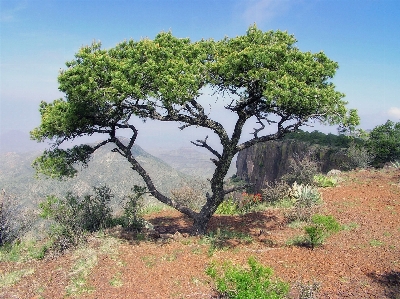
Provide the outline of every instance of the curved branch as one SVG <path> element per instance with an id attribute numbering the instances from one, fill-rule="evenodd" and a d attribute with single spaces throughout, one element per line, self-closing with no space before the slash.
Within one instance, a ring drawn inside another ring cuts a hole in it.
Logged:
<path id="1" fill-rule="evenodd" d="M 148 189 L 150 194 L 163 203 L 168 205 L 172 207 L 193 219 L 197 217 L 198 213 L 187 207 L 164 195 L 158 191 L 147 172 L 146 171 L 133 156 L 129 148 L 122 143 L 118 138 L 114 138 L 113 141 L 118 148 L 118 152 L 124 157 L 128 160 L 131 165 L 133 170 L 134 170 L 141 176 L 145 183 Z"/>
<path id="2" fill-rule="evenodd" d="M 219 159 L 221 159 L 221 155 L 215 150 L 210 146 L 207 143 L 208 136 L 206 136 L 204 140 L 196 140 L 196 142 L 191 141 L 191 143 L 195 145 L 196 146 L 203 147 L 210 151 L 213 154 Z"/>

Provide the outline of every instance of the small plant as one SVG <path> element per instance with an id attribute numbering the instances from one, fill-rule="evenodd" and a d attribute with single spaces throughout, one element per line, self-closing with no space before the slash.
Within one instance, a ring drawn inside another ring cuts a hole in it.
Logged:
<path id="1" fill-rule="evenodd" d="M 299 299 L 317 299 L 317 294 L 320 287 L 320 284 L 316 282 L 310 283 L 312 284 L 307 284 L 298 282 L 298 283 L 295 284 L 295 286 L 298 290 L 299 293 L 298 296 Z"/>
<path id="2" fill-rule="evenodd" d="M 238 204 L 238 209 L 240 214 L 244 214 L 249 212 L 253 210 L 260 204 L 261 204 L 262 199 L 262 195 L 258 193 L 259 194 L 251 194 L 244 192 L 243 192 Z"/>
<path id="3" fill-rule="evenodd" d="M 263 200 L 268 203 L 274 204 L 284 199 L 289 197 L 289 193 L 290 187 L 285 181 L 276 181 L 271 183 L 269 182 L 266 183 L 266 188 L 261 190 L 263 191 L 262 192 Z"/>
<path id="4" fill-rule="evenodd" d="M 116 287 L 121 287 L 123 284 L 123 282 L 121 278 L 122 274 L 119 272 L 115 274 L 112 278 L 109 283 L 110 283 L 111 286 Z"/>
<path id="5" fill-rule="evenodd" d="M 316 211 L 316 207 L 322 203 L 322 199 L 320 194 L 317 188 L 309 185 L 299 185 L 296 183 L 294 183 L 291 188 L 289 193 L 293 203 L 293 208 L 291 212 L 288 216 L 290 220 L 299 221 L 309 221 L 311 217 Z"/>
<path id="6" fill-rule="evenodd" d="M 222 202 L 218 207 L 216 211 L 216 214 L 224 215 L 228 215 L 245 214 L 255 210 L 261 205 L 262 201 L 262 194 L 251 194 L 243 192 L 239 198 L 235 200 L 232 196 Z"/>
<path id="7" fill-rule="evenodd" d="M 156 257 L 151 255 L 149 256 L 145 256 L 141 257 L 141 258 L 143 262 L 147 268 L 150 268 L 156 265 Z"/>
<path id="8" fill-rule="evenodd" d="M 324 228 L 320 226 L 312 225 L 304 228 L 308 238 L 308 243 L 311 247 L 313 249 L 318 246 L 322 245 L 326 237 L 324 233 Z"/>
<path id="9" fill-rule="evenodd" d="M 238 214 L 238 209 L 237 204 L 232 197 L 229 198 L 224 200 L 218 207 L 215 213 L 221 215 L 233 215 Z"/>
<path id="10" fill-rule="evenodd" d="M 210 276 L 215 282 L 216 288 L 217 290 L 223 298 L 236 299 L 253 299 L 286 298 L 289 290 L 289 285 L 286 283 L 279 280 L 272 280 L 273 271 L 271 268 L 265 267 L 256 261 L 252 256 L 248 261 L 249 268 L 248 269 L 238 266 L 232 265 L 232 263 L 227 262 L 222 265 L 222 267 L 217 267 L 215 263 L 206 268 L 206 274 Z"/>
<path id="11" fill-rule="evenodd" d="M 379 247 L 385 244 L 383 242 L 379 240 L 374 239 L 369 242 L 370 246 L 375 247 Z"/>
<path id="12" fill-rule="evenodd" d="M 312 217 L 312 225 L 307 226 L 304 228 L 307 235 L 307 241 L 309 245 L 310 245 L 312 249 L 323 244 L 324 240 L 328 237 L 333 233 L 340 231 L 341 227 L 339 223 L 335 219 L 333 216 L 326 216 L 317 214 Z"/>
<path id="13" fill-rule="evenodd" d="M 337 180 L 335 177 L 327 176 L 320 174 L 318 174 L 314 176 L 314 183 L 319 187 L 324 187 L 322 188 L 329 187 L 335 187 L 337 184 Z"/>
<path id="14" fill-rule="evenodd" d="M 400 160 L 398 160 L 390 162 L 391 166 L 394 168 L 399 169 L 400 167 Z"/>
<path id="15" fill-rule="evenodd" d="M 146 188 L 138 186 L 134 186 L 132 190 L 134 194 L 131 194 L 126 197 L 126 201 L 124 205 L 124 210 L 123 215 L 116 221 L 120 224 L 126 229 L 132 231 L 139 231 L 145 226 L 145 222 L 141 214 L 142 209 L 142 205 L 141 200 Z"/>

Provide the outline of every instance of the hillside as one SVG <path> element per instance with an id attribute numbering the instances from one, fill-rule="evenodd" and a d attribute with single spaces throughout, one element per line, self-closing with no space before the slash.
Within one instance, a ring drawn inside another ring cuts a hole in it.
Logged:
<path id="1" fill-rule="evenodd" d="M 210 179 L 212 176 L 215 169 L 215 165 L 209 159 L 213 157 L 209 152 L 205 150 L 201 152 L 195 149 L 194 145 L 193 147 L 183 147 L 176 149 L 152 149 L 151 154 L 157 157 L 167 163 L 167 164 L 180 171 L 191 176 L 206 178 Z M 227 177 L 230 177 L 237 172 L 236 171 L 235 161 L 233 161 L 231 166 L 227 174 Z"/>
<path id="2" fill-rule="evenodd" d="M 11 152 L 0 155 L 0 189 L 5 189 L 8 195 L 16 196 L 23 204 L 36 204 L 38 200 L 45 198 L 48 194 L 63 195 L 70 191 L 79 196 L 84 194 L 91 193 L 93 186 L 102 186 L 106 184 L 116 196 L 115 201 L 118 202 L 123 196 L 128 194 L 134 185 L 143 185 L 142 178 L 131 169 L 129 164 L 117 153 L 111 152 L 113 145 L 109 144 L 95 152 L 87 168 L 82 168 L 79 172 L 77 176 L 71 179 L 60 181 L 44 178 L 35 178 L 34 170 L 31 166 L 33 159 L 41 153 L 39 152 L 17 153 Z M 170 190 L 180 188 L 185 185 L 194 186 L 198 186 L 204 184 L 204 179 L 199 178 L 185 174 L 173 168 L 160 159 L 153 156 L 146 152 L 136 144 L 132 150 L 138 161 L 143 164 L 144 168 L 148 171 L 156 185 L 163 192 L 170 195 Z M 204 192 L 204 190 L 198 190 L 198 192 Z"/>
<path id="3" fill-rule="evenodd" d="M 320 189 L 325 204 L 319 209 L 321 213 L 334 216 L 342 225 L 342 230 L 328 238 L 324 245 L 313 250 L 303 246 L 287 245 L 289 241 L 303 233 L 303 229 L 297 225 L 289 225 L 285 218 L 285 208 L 270 208 L 262 212 L 251 213 L 243 216 L 214 216 L 208 230 L 217 233 L 229 230 L 230 237 L 218 239 L 214 233 L 203 238 L 187 236 L 186 232 L 191 223 L 178 212 L 166 210 L 146 216 L 163 238 L 134 240 L 129 234 L 120 234 L 118 229 L 109 230 L 107 235 L 98 234 L 92 237 L 87 245 L 57 258 L 38 261 L 32 260 L 22 262 L 0 261 L 1 284 L 0 289 L 0 298 L 97 298 L 152 298 L 156 299 L 181 298 L 219 298 L 213 289 L 214 285 L 205 273 L 206 267 L 214 262 L 230 261 L 238 265 L 245 265 L 248 258 L 253 255 L 261 264 L 272 267 L 276 276 L 291 284 L 291 298 L 299 298 L 297 285 L 308 285 L 312 283 L 319 285 L 318 298 L 367 298 L 400 299 L 400 169 L 365 170 L 342 174 L 340 184 L 335 187 Z M 5 280 L 14 274 L 14 280 Z"/>

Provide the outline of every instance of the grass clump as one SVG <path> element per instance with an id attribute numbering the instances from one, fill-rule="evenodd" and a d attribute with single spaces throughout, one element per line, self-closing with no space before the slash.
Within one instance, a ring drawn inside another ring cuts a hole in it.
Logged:
<path id="1" fill-rule="evenodd" d="M 76 251 L 75 256 L 76 260 L 71 270 L 70 275 L 71 277 L 70 282 L 66 289 L 68 296 L 83 294 L 81 293 L 89 293 L 93 291 L 93 287 L 88 284 L 87 279 L 90 274 L 91 270 L 97 265 L 98 259 L 97 252 L 90 248 L 83 248 Z"/>
<path id="2" fill-rule="evenodd" d="M 24 269 L 11 272 L 2 274 L 0 276 L 0 290 L 5 287 L 11 286 L 15 284 L 20 281 L 23 277 L 34 274 L 34 270 L 35 269 L 32 268 L 28 269 Z"/>
<path id="3" fill-rule="evenodd" d="M 237 198 L 229 197 L 222 202 L 218 207 L 215 213 L 221 215 L 240 215 L 259 210 L 262 205 L 262 194 L 252 194 L 244 192 Z"/>
<path id="4" fill-rule="evenodd" d="M 279 280 L 272 280 L 273 270 L 258 263 L 255 258 L 251 257 L 248 261 L 249 268 L 240 267 L 228 262 L 224 263 L 221 267 L 217 267 L 215 263 L 211 264 L 206 270 L 206 274 L 210 276 L 214 281 L 216 286 L 216 290 L 225 298 L 234 299 L 271 299 L 286 298 L 289 290 L 289 285 L 286 283 Z"/>
<path id="5" fill-rule="evenodd" d="M 16 262 L 21 262 L 32 259 L 36 259 L 39 260 L 44 258 L 51 245 L 50 241 L 43 242 L 39 242 L 31 240 L 27 241 L 23 241 L 17 242 L 11 243 L 13 244 L 8 243 L 0 247 L 0 262 L 5 262 L 9 261 Z"/>

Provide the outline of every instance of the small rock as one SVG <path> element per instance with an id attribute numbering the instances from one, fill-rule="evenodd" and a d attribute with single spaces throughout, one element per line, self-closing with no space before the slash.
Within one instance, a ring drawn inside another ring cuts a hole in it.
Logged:
<path id="1" fill-rule="evenodd" d="M 183 238 L 182 234 L 178 231 L 173 235 L 173 239 L 176 241 L 177 241 Z"/>
<path id="2" fill-rule="evenodd" d="M 170 239 L 174 238 L 174 235 L 169 233 L 160 233 L 159 235 L 161 239 Z"/>
<path id="3" fill-rule="evenodd" d="M 327 176 L 336 176 L 341 174 L 341 171 L 336 169 L 334 169 L 330 170 L 327 174 Z"/>

